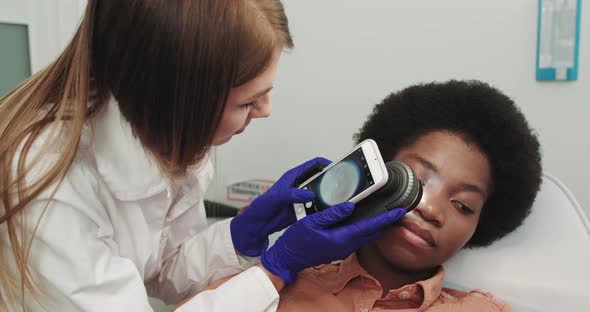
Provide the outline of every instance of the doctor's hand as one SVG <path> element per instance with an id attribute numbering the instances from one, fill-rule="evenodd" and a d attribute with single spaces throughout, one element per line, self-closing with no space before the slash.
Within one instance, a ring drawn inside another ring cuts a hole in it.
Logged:
<path id="1" fill-rule="evenodd" d="M 395 209 L 348 225 L 340 226 L 333 225 L 343 220 L 353 212 L 355 206 L 351 203 L 343 203 L 305 217 L 291 226 L 277 241 L 274 245 L 263 254 L 261 261 L 263 267 L 284 280 L 286 284 L 291 284 L 296 278 L 299 271 L 312 266 L 328 263 L 332 261 L 344 259 L 365 244 L 379 238 L 383 228 L 394 223 L 405 215 L 406 211 L 402 208 Z"/>
<path id="2" fill-rule="evenodd" d="M 294 203 L 303 203 L 311 201 L 314 197 L 314 193 L 308 190 L 296 188 L 295 183 L 298 178 L 308 169 L 318 164 L 327 165 L 331 162 L 323 158 L 316 158 L 288 171 L 267 191 L 254 200 L 249 207 L 235 217 L 231 222 L 230 227 L 233 244 L 235 249 L 243 255 L 252 257 L 261 255 L 268 245 L 268 235 L 283 229 L 295 222 L 296 219 L 292 205 Z"/>

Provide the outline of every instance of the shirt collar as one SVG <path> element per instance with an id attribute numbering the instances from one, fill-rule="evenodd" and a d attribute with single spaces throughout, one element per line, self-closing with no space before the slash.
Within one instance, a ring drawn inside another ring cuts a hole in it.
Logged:
<path id="1" fill-rule="evenodd" d="M 129 123 L 125 120 L 120 112 L 117 102 L 111 97 L 107 104 L 97 114 L 92 121 L 94 153 L 99 174 L 109 187 L 116 197 L 122 200 L 135 200 L 148 197 L 165 190 L 170 183 L 161 172 L 154 160 L 152 160 L 142 146 L 138 139 L 134 136 Z"/>
<path id="2" fill-rule="evenodd" d="M 379 282 L 362 268 L 355 253 L 337 265 L 327 265 L 317 267 L 310 271 L 306 271 L 311 277 L 320 281 L 324 287 L 334 294 L 336 294 L 343 290 L 352 280 L 358 277 L 363 277 L 373 281 L 379 287 L 381 287 Z M 441 294 L 445 274 L 442 266 L 440 266 L 437 271 L 431 278 L 391 290 L 385 297 L 378 300 L 380 304 L 386 306 L 388 302 L 398 302 L 401 300 L 411 300 L 415 302 L 419 302 L 421 308 L 428 308 L 434 303 Z"/>

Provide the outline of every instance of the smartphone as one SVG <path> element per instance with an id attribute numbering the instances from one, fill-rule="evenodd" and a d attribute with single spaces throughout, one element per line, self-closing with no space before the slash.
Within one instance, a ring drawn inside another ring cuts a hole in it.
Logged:
<path id="1" fill-rule="evenodd" d="M 388 181 L 388 173 L 385 165 L 378 148 L 376 142 L 371 139 L 367 139 L 356 146 L 348 153 L 319 172 L 301 184 L 299 188 L 311 190 L 315 195 L 314 200 L 301 204 L 294 204 L 294 209 L 297 221 L 306 216 L 343 202 L 351 202 L 356 203 L 380 188 Z"/>

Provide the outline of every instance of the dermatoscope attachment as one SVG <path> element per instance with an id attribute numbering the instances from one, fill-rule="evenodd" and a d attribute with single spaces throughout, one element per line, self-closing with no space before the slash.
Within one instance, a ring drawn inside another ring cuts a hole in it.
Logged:
<path id="1" fill-rule="evenodd" d="M 386 184 L 374 193 L 357 203 L 353 213 L 344 223 L 351 223 L 363 219 L 397 208 L 403 208 L 408 212 L 412 211 L 420 202 L 423 193 L 421 183 L 412 169 L 406 164 L 396 160 L 385 163 L 389 177 Z"/>
<path id="2" fill-rule="evenodd" d="M 412 211 L 419 203 L 422 197 L 422 186 L 420 181 L 412 169 L 406 164 L 400 161 L 393 160 L 385 164 L 388 174 L 388 180 L 384 186 L 356 204 L 356 207 L 352 215 L 343 222 L 347 224 L 379 214 L 395 208 L 404 208 L 408 212 Z M 302 183 L 314 175 L 322 170 L 325 166 L 321 164 L 317 164 L 307 170 L 301 175 L 295 185 L 298 185 Z"/>

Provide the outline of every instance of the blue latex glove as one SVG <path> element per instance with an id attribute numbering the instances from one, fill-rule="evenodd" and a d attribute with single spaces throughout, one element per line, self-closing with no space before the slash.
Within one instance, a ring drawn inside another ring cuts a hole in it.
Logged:
<path id="1" fill-rule="evenodd" d="M 328 263 L 332 261 L 344 259 L 365 244 L 380 237 L 382 229 L 398 220 L 406 214 L 405 209 L 401 208 L 392 210 L 348 225 L 333 227 L 335 223 L 343 220 L 353 212 L 355 206 L 351 203 L 343 203 L 305 217 L 290 227 L 277 241 L 273 246 L 264 253 L 261 259 L 262 264 L 266 269 L 282 278 L 288 284 L 292 283 L 296 278 L 298 272 L 312 266 Z"/>
<path id="2" fill-rule="evenodd" d="M 268 244 L 268 236 L 273 233 L 283 229 L 295 222 L 296 218 L 292 205 L 294 203 L 303 203 L 311 201 L 314 197 L 314 193 L 308 190 L 303 189 L 299 189 L 294 186 L 295 182 L 304 171 L 319 163 L 327 166 L 331 162 L 323 158 L 316 158 L 286 172 L 271 188 L 252 202 L 250 206 L 232 220 L 230 226 L 231 234 L 234 247 L 241 254 L 247 256 L 260 256 L 266 248 Z"/>

